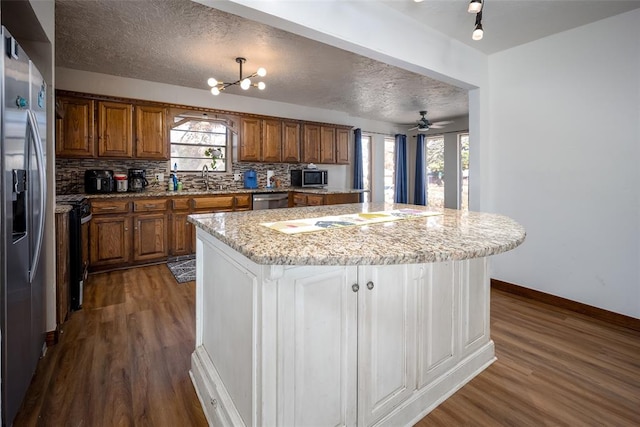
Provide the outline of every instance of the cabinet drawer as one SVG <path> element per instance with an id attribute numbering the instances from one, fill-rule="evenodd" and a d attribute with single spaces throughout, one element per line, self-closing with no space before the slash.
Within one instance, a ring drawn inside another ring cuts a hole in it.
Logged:
<path id="1" fill-rule="evenodd" d="M 167 207 L 167 199 L 153 199 L 151 200 L 140 200 L 134 201 L 134 212 L 150 212 L 165 211 Z"/>
<path id="2" fill-rule="evenodd" d="M 294 193 L 293 198 L 294 205 L 306 205 L 307 203 L 307 196 L 304 194 L 295 194 Z"/>
<path id="3" fill-rule="evenodd" d="M 237 195 L 239 196 L 235 196 L 235 209 L 241 210 L 244 209 L 250 209 L 251 207 L 252 196 L 250 195 Z"/>
<path id="4" fill-rule="evenodd" d="M 92 214 L 101 214 L 124 213 L 129 213 L 129 208 L 130 202 L 127 200 L 113 200 L 105 201 L 102 200 L 98 201 L 91 201 L 91 208 Z"/>
<path id="5" fill-rule="evenodd" d="M 307 204 L 310 206 L 317 206 L 324 205 L 324 196 L 318 195 L 307 195 Z"/>
<path id="6" fill-rule="evenodd" d="M 171 200 L 171 206 L 173 210 L 188 210 L 190 207 L 190 203 L 191 199 L 187 198 L 177 198 Z"/>
<path id="7" fill-rule="evenodd" d="M 194 198 L 192 203 L 194 209 L 207 209 L 228 210 L 232 210 L 234 202 L 234 196 L 218 196 L 214 197 L 210 197 Z"/>

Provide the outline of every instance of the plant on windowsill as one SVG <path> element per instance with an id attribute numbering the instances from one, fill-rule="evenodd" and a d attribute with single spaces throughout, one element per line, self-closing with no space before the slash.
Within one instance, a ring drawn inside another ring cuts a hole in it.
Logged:
<path id="1" fill-rule="evenodd" d="M 205 156 L 212 158 L 211 165 L 212 170 L 216 170 L 217 161 L 219 160 L 223 160 L 222 153 L 219 149 L 215 148 L 208 148 L 204 151 Z"/>

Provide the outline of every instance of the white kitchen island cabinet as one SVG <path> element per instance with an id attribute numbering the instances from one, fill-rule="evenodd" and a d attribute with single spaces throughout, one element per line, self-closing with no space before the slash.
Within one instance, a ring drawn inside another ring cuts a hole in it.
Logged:
<path id="1" fill-rule="evenodd" d="M 192 379 L 210 425 L 249 426 L 333 426 L 412 425 L 495 360 L 493 344 L 489 335 L 489 282 L 487 256 L 516 247 L 524 238 L 524 230 L 512 220 L 496 215 L 464 213 L 446 210 L 443 215 L 358 227 L 349 227 L 288 236 L 259 224 L 303 217 L 313 218 L 336 212 L 322 207 L 193 216 L 191 220 L 197 225 L 196 348 L 192 358 Z M 468 238 L 464 254 L 452 239 L 449 252 L 442 250 L 443 224 L 457 222 L 459 231 L 448 235 Z M 340 205 L 339 210 L 346 213 L 399 209 L 408 205 Z M 428 239 L 439 248 L 428 255 L 421 239 Z M 394 232 L 398 241 L 393 246 L 383 237 Z M 408 232 L 413 233 L 415 246 L 405 240 Z M 479 244 L 479 233 L 485 236 L 485 244 Z M 375 241 L 387 244 L 374 249 Z M 470 232 L 470 224 L 482 231 Z M 306 264 L 302 259 L 313 259 L 313 264 Z"/>

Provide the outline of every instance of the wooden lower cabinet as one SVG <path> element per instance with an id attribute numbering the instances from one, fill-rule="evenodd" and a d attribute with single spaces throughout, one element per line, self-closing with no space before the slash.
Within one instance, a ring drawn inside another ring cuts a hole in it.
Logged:
<path id="1" fill-rule="evenodd" d="M 170 255 L 175 256 L 187 255 L 195 252 L 194 237 L 195 232 L 194 227 L 188 220 L 189 212 L 175 212 L 171 214 L 170 224 L 171 238 L 171 244 Z"/>
<path id="2" fill-rule="evenodd" d="M 152 214 L 138 215 L 133 218 L 134 224 L 134 232 L 133 261 L 147 261 L 164 258 L 168 257 L 167 230 L 167 216 L 162 212 L 161 214 Z"/>
<path id="3" fill-rule="evenodd" d="M 56 272 L 56 324 L 61 325 L 66 320 L 70 306 L 69 290 L 70 282 L 70 263 L 69 240 L 69 212 L 63 213 L 56 213 Z"/>
<path id="4" fill-rule="evenodd" d="M 180 196 L 173 198 L 135 198 L 95 199 L 92 203 L 93 219 L 88 223 L 90 239 L 89 249 L 82 252 L 89 254 L 89 270 L 96 271 L 124 267 L 165 260 L 170 256 L 182 256 L 194 254 L 196 237 L 195 228 L 187 219 L 190 214 L 252 210 L 252 193 L 230 194 L 193 196 Z M 300 192 L 293 192 L 291 198 L 292 206 L 315 206 L 340 203 L 353 203 L 359 201 L 359 193 L 319 194 Z"/>
<path id="5" fill-rule="evenodd" d="M 90 223 L 90 264 L 92 268 L 110 266 L 129 263 L 131 259 L 131 240 L 132 236 L 131 217 L 127 216 L 113 215 L 106 216 L 94 216 Z"/>
<path id="6" fill-rule="evenodd" d="M 318 194 L 299 192 L 293 192 L 291 199 L 291 207 L 315 206 L 352 203 L 360 203 L 360 193 L 344 193 Z"/>

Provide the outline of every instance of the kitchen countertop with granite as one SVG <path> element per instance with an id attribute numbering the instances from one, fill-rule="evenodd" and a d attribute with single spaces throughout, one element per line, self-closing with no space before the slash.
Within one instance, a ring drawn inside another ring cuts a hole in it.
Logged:
<path id="1" fill-rule="evenodd" d="M 366 203 L 296 208 L 190 215 L 189 221 L 230 247 L 258 264 L 267 265 L 370 265 L 403 264 L 461 260 L 498 254 L 515 248 L 524 241 L 526 234 L 524 228 L 512 219 L 501 215 L 445 209 L 436 211 L 442 214 L 368 225 L 333 228 L 315 232 L 295 234 L 286 234 L 262 225 L 264 223 L 337 215 L 367 213 L 409 208 L 426 211 L 435 211 L 428 207 L 402 204 Z"/>
<path id="2" fill-rule="evenodd" d="M 265 187 L 253 189 L 238 188 L 214 189 L 207 190 L 201 189 L 193 189 L 178 191 L 168 191 L 163 187 L 152 187 L 140 192 L 119 192 L 96 194 L 84 194 L 87 198 L 96 199 L 142 198 L 149 197 L 184 197 L 200 195 L 250 194 L 259 193 L 277 193 L 294 191 L 312 194 L 332 194 L 355 193 L 361 193 L 369 190 L 335 188 L 303 188 L 297 187 L 267 188 Z M 72 195 L 56 195 L 56 203 L 63 203 L 69 198 L 74 198 L 79 195 L 76 194 Z"/>

